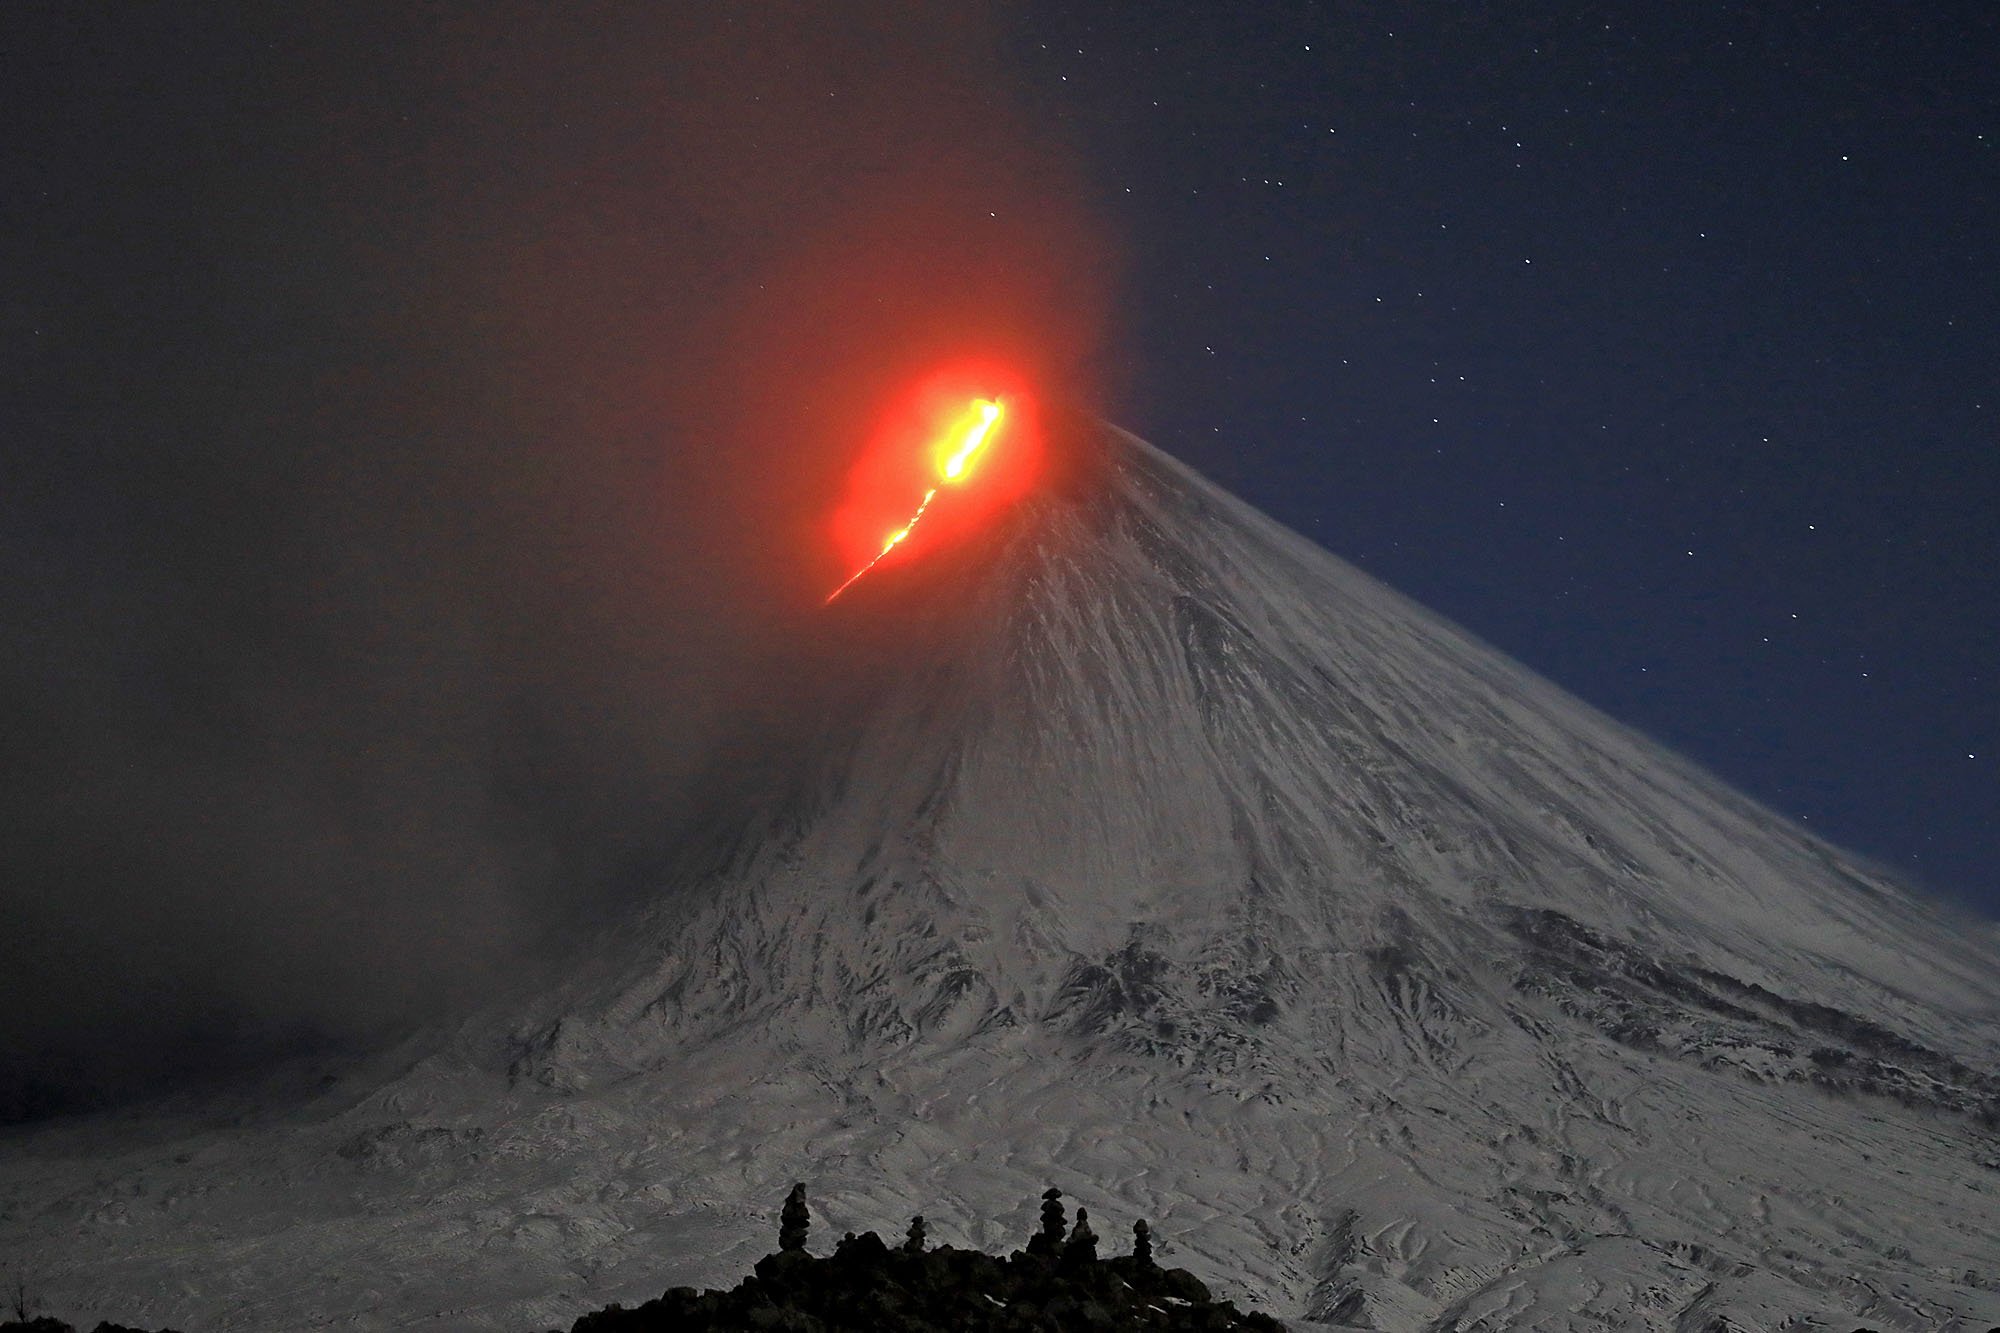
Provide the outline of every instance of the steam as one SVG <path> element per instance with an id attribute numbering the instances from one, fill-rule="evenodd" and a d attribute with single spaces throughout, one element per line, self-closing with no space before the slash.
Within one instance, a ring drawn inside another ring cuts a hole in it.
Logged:
<path id="1" fill-rule="evenodd" d="M 826 510 L 873 407 L 938 357 L 1008 356 L 1057 391 L 1086 383 L 1102 331 L 1106 242 L 1076 202 L 1076 165 L 1015 96 L 996 25 L 969 9 L 832 4 L 732 7 L 691 15 L 663 6 L 491 9 L 465 27 L 396 8 L 271 17 L 263 30 L 49 28 L 33 90 L 47 114 L 26 150 L 52 201 L 22 237 L 33 275 L 15 309 L 41 330 L 12 434 L 27 445 L 0 480 L 0 533 L 10 570 L 0 682 L 10 710 L 0 910 L 0 1117 L 39 1113 L 316 1043 L 358 1044 L 475 1001 L 571 922 L 621 910 L 662 853 L 754 791 L 842 674 L 809 621 L 844 570 L 823 535 Z"/>

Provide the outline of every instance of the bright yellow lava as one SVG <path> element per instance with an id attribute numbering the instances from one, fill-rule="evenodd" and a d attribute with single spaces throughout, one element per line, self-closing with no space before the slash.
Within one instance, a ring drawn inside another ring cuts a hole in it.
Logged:
<path id="1" fill-rule="evenodd" d="M 966 479 L 975 460 L 991 441 L 1004 417 L 1004 403 L 997 399 L 981 399 L 974 402 L 939 443 L 935 452 L 941 484 L 960 484 Z M 888 535 L 880 551 L 827 597 L 828 605 L 870 571 L 899 544 L 904 541 L 922 518 L 941 488 L 934 486 L 926 492 L 909 521 L 904 526 Z"/>
<path id="2" fill-rule="evenodd" d="M 972 462 L 983 449 L 1003 417 L 1004 409 L 999 400 L 978 400 L 952 433 L 960 438 L 958 445 L 941 463 L 940 472 L 946 482 L 957 482 L 967 472 Z"/>

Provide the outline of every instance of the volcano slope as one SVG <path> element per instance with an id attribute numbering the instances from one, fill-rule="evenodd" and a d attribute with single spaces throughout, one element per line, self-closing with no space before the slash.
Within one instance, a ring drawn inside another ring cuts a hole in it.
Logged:
<path id="1" fill-rule="evenodd" d="M 791 793 L 663 877 L 659 896 L 532 995 L 279 1112 L 244 1118 L 224 1101 L 14 1132 L 0 1167 L 0 1246 L 59 1315 L 224 1329 L 339 1325 L 540 1328 L 678 1284 L 725 1285 L 768 1246 L 774 1200 L 805 1179 L 824 1228 L 892 1231 L 920 1211 L 939 1240 L 991 1249 L 1026 1239 L 1040 1189 L 1052 1183 L 1098 1216 L 1150 1218 L 1162 1253 L 1245 1306 L 1296 1321 L 1387 1330 L 1833 1328 L 2000 1324 L 2000 953 L 1992 930 L 1918 898 L 1602 716 L 1115 429 L 1078 423 L 1059 441 L 1064 467 L 970 545 L 864 579 L 833 612 L 910 645 L 851 716 L 829 723 Z"/>

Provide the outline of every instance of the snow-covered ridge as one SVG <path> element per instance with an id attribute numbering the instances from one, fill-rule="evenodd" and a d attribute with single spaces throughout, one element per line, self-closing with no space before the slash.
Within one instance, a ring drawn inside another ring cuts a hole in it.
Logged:
<path id="1" fill-rule="evenodd" d="M 1080 422 L 1060 441 L 1068 468 L 971 552 L 856 587 L 842 611 L 911 633 L 908 661 L 855 717 L 832 719 L 792 795 L 677 872 L 656 903 L 529 1004 L 484 1016 L 411 1066 L 251 1131 L 149 1123 L 166 1147 L 105 1152 L 83 1128 L 13 1138 L 0 1159 L 0 1248 L 22 1255 L 64 1313 L 242 1329 L 426 1321 L 440 1327 L 526 1327 L 682 1281 L 724 1282 L 761 1249 L 768 1201 L 806 1178 L 836 1231 L 927 1215 L 942 1238 L 999 1243 L 965 1218 L 1006 1217 L 1048 1182 L 1107 1214 L 1149 1216 L 1174 1257 L 1247 1304 L 1285 1316 L 1382 1329 L 1773 1327 L 1787 1317 L 1916 1329 L 2000 1318 L 2000 952 L 1983 932 L 1779 819 L 1119 432 Z"/>

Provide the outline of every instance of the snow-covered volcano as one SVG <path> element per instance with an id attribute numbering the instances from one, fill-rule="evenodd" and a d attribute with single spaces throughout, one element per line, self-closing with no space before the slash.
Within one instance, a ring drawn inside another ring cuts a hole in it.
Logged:
<path id="1" fill-rule="evenodd" d="M 1991 929 L 1923 901 L 1595 712 L 1119 431 L 1078 423 L 1059 444 L 1066 465 L 977 546 L 871 577 L 837 608 L 911 644 L 855 715 L 831 721 L 793 794 L 690 860 L 644 917 L 606 935 L 557 986 L 464 1028 L 402 1068 L 323 1091 L 290 1114 L 225 1124 L 217 1107 L 18 1133 L 0 1156 L 0 1247 L 58 1313 L 226 1329 L 342 1325 L 528 1329 L 681 1282 L 724 1283 L 770 1246 L 773 1208 L 793 1180 L 807 1181 L 826 1231 L 894 1227 L 921 1211 L 938 1238 L 997 1247 L 1026 1237 L 1039 1189 L 1058 1184 L 1112 1234 L 1146 1216 L 1166 1258 L 1280 1318 L 1382 1329 L 1885 1327 L 2000 1324 L 2000 952 Z"/>

